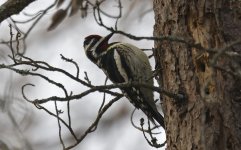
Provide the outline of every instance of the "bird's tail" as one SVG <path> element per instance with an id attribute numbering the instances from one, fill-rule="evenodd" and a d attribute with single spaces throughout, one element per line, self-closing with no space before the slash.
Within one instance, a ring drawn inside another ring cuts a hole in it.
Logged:
<path id="1" fill-rule="evenodd" d="M 154 110 L 153 110 L 147 114 L 149 120 L 155 125 L 157 125 L 156 122 L 159 122 L 157 123 L 165 129 L 164 117 L 158 112 Z"/>

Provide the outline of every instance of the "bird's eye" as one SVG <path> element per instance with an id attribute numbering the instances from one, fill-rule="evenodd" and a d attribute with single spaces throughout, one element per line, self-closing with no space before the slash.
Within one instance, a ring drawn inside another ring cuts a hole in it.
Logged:
<path id="1" fill-rule="evenodd" d="M 85 39 L 84 42 L 84 47 L 88 45 L 89 45 L 91 40 L 87 39 Z"/>

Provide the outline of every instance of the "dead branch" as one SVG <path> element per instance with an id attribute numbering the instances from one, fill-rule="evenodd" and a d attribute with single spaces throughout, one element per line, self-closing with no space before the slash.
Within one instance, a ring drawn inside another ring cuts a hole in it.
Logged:
<path id="1" fill-rule="evenodd" d="M 20 12 L 31 3 L 35 1 L 36 0 L 20 0 L 22 1 L 16 0 L 10 0 L 6 1 L 3 5 L 0 6 L 0 23 L 9 17 L 15 14 L 18 14 Z"/>

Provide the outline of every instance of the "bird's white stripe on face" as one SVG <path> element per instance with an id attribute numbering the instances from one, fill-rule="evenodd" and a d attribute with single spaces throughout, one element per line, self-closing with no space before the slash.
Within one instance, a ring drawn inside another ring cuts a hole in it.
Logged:
<path id="1" fill-rule="evenodd" d="M 94 39 L 92 39 L 89 43 L 89 44 L 84 47 L 85 51 L 85 52 L 90 51 L 91 51 L 91 47 L 93 42 L 94 42 Z"/>
<path id="2" fill-rule="evenodd" d="M 106 39 L 103 37 L 93 46 L 92 51 L 94 52 L 92 52 L 94 57 L 96 57 L 97 59 L 98 56 L 96 52 L 97 47 Z"/>
<path id="3" fill-rule="evenodd" d="M 92 53 L 92 57 L 93 55 L 96 59 L 98 57 L 96 51 L 97 47 L 103 42 L 105 38 L 101 38 L 97 43 L 95 39 L 93 39 L 91 40 L 88 45 L 84 48 L 85 50 L 85 52 L 90 51 Z"/>
<path id="4" fill-rule="evenodd" d="M 126 72 L 122 65 L 120 56 L 117 50 L 115 48 L 114 53 L 114 57 L 117 68 L 122 77 L 124 78 L 125 82 L 127 82 L 128 81 L 128 77 Z"/>

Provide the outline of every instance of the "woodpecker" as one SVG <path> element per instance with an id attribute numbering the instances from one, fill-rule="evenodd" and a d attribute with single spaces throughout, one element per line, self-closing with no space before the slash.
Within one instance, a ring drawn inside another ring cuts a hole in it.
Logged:
<path id="1" fill-rule="evenodd" d="M 90 35 L 85 38 L 84 43 L 84 48 L 86 56 L 103 71 L 110 80 L 114 83 L 125 83 L 134 81 L 148 84 L 153 85 L 152 71 L 147 55 L 143 51 L 136 47 L 128 43 L 115 42 L 113 43 L 108 43 L 109 39 L 112 37 L 113 33 L 112 33 L 104 37 L 99 36 L 101 35 Z M 141 109 L 147 116 L 149 120 L 153 122 L 156 126 L 155 120 L 164 128 L 165 128 L 163 116 L 159 113 L 156 107 L 152 90 L 147 88 L 141 87 L 129 87 L 127 88 L 120 88 L 123 93 L 129 100 L 137 109 Z"/>

